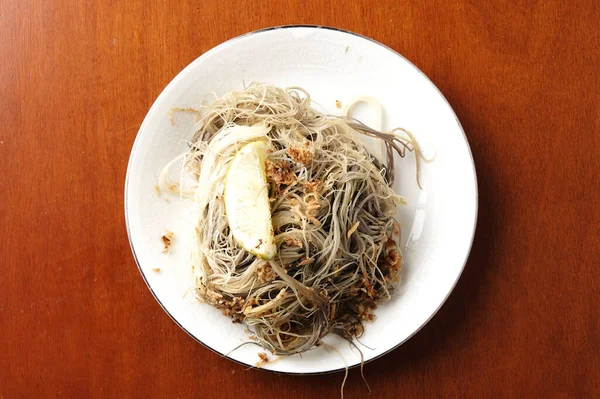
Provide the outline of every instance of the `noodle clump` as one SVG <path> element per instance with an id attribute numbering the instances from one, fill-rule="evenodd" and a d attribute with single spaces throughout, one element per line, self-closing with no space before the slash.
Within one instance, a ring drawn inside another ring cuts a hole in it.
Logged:
<path id="1" fill-rule="evenodd" d="M 194 197 L 196 214 L 190 264 L 197 298 L 216 307 L 236 322 L 242 322 L 253 332 L 258 343 L 275 354 L 286 355 L 304 352 L 319 344 L 324 334 L 335 333 L 349 340 L 362 336 L 364 321 L 372 320 L 376 302 L 390 298 L 392 283 L 398 281 L 402 260 L 399 244 L 400 230 L 394 217 L 402 200 L 392 189 L 394 150 L 403 157 L 405 150 L 419 150 L 409 132 L 398 128 L 386 134 L 376 131 L 353 119 L 322 114 L 311 107 L 311 101 L 307 92 L 297 87 L 283 89 L 270 85 L 254 83 L 244 90 L 231 92 L 201 110 L 195 133 L 184 161 L 184 169 L 199 181 L 192 191 L 180 188 L 181 192 Z M 266 138 L 272 150 L 267 156 L 266 169 L 274 237 L 278 250 L 274 260 L 263 260 L 248 252 L 237 243 L 228 225 L 223 196 L 226 173 L 238 149 L 249 142 Z M 368 152 L 361 136 L 376 137 L 384 140 L 388 150 L 385 165 Z M 263 129 L 230 129 L 235 126 L 252 126 L 261 125 Z"/>

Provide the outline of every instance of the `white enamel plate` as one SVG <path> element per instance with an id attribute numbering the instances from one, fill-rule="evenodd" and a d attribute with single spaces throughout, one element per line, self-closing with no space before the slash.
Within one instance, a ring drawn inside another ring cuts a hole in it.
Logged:
<path id="1" fill-rule="evenodd" d="M 409 201 L 397 214 L 402 230 L 402 247 L 405 262 L 402 271 L 402 280 L 390 301 L 378 305 L 375 321 L 366 324 L 362 350 L 367 361 L 386 353 L 404 342 L 426 324 L 446 300 L 461 274 L 469 253 L 475 229 L 477 210 L 477 191 L 475 169 L 466 138 L 454 113 L 446 100 L 428 78 L 406 59 L 383 45 L 362 36 L 329 28 L 295 26 L 269 29 L 248 34 L 226 42 L 199 57 L 174 78 L 154 103 L 141 126 L 131 153 L 125 186 L 125 214 L 131 247 L 143 277 L 160 304 L 179 326 L 205 346 L 236 361 L 253 367 L 257 362 L 260 348 L 250 344 L 228 353 L 249 338 L 243 325 L 233 323 L 216 309 L 196 301 L 188 292 L 191 283 L 186 266 L 192 202 L 156 192 L 155 187 L 162 167 L 187 149 L 186 141 L 192 137 L 193 116 L 178 112 L 174 117 L 174 125 L 170 123 L 169 110 L 174 107 L 198 107 L 211 91 L 220 95 L 254 81 L 274 84 L 281 87 L 300 86 L 309 92 L 317 107 L 339 115 L 336 99 L 343 104 L 358 96 L 368 95 L 377 99 L 384 108 L 383 129 L 403 127 L 413 132 L 428 156 L 436 154 L 434 162 L 422 164 L 422 191 L 416 185 L 414 153 L 396 161 L 394 190 Z M 323 340 L 338 351 L 320 347 L 302 355 L 289 356 L 264 365 L 264 369 L 288 373 L 322 373 L 360 364 L 360 354 L 338 336 L 327 336 Z M 170 253 L 164 255 L 160 238 L 167 229 L 175 233 Z M 373 111 L 365 107 L 356 107 L 354 115 L 369 125 Z"/>

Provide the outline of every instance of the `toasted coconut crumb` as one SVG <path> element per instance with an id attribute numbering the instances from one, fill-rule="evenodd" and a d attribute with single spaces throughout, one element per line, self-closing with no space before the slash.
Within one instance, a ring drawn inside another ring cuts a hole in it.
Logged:
<path id="1" fill-rule="evenodd" d="M 349 230 L 347 233 L 347 238 L 350 238 L 353 233 L 357 230 L 360 224 L 360 222 L 356 222 Z"/>
<path id="2" fill-rule="evenodd" d="M 153 272 L 157 272 L 157 273 L 161 271 L 161 269 L 157 267 L 153 268 L 152 269 Z"/>
<path id="3" fill-rule="evenodd" d="M 290 147 L 287 152 L 289 157 L 295 162 L 300 163 L 306 165 L 310 164 L 313 158 L 313 153 L 309 150 L 301 148 L 294 147 Z"/>
<path id="4" fill-rule="evenodd" d="M 388 239 L 385 243 L 383 250 L 383 258 L 380 260 L 378 265 L 383 273 L 387 280 L 395 281 L 395 278 L 398 277 L 398 273 L 401 269 L 402 265 L 402 256 L 397 247 L 396 242 L 392 239 Z"/>
<path id="5" fill-rule="evenodd" d="M 301 240 L 296 238 L 286 237 L 283 242 L 287 245 L 289 246 L 293 246 L 302 248 L 303 246 L 303 244 Z"/>
<path id="6" fill-rule="evenodd" d="M 398 223 L 396 222 L 394 222 L 393 225 L 393 233 L 395 236 L 399 236 L 400 234 L 400 227 Z"/>
<path id="7" fill-rule="evenodd" d="M 268 355 L 264 352 L 260 352 L 262 353 L 258 353 L 258 357 L 261 359 L 256 363 L 256 367 L 260 367 L 265 364 L 269 362 Z"/>
<path id="8" fill-rule="evenodd" d="M 336 106 L 339 110 L 340 109 L 342 108 L 342 104 L 340 100 L 336 100 Z"/>
<path id="9" fill-rule="evenodd" d="M 366 278 L 363 277 L 362 280 L 363 288 L 359 289 L 364 292 L 365 292 L 370 299 L 376 299 L 377 297 L 377 292 L 374 288 L 370 281 Z"/>
<path id="10" fill-rule="evenodd" d="M 267 159 L 265 163 L 267 180 L 274 185 L 274 188 L 279 191 L 279 185 L 289 185 L 293 183 L 297 180 L 297 176 L 293 171 L 289 162 L 281 160 L 274 162 L 272 162 Z"/>
<path id="11" fill-rule="evenodd" d="M 376 308 L 377 306 L 375 302 L 371 301 L 365 301 L 357 306 L 358 316 L 362 321 L 372 321 L 375 319 L 375 315 L 373 312 Z"/>
<path id="12" fill-rule="evenodd" d="M 213 301 L 213 305 L 218 309 L 226 316 L 231 318 L 233 323 L 240 323 L 243 319 L 243 310 L 246 305 L 244 299 L 244 298 L 235 296 L 230 298 L 227 298 L 222 295 L 218 294 L 210 297 Z M 208 294 L 217 294 L 212 292 L 208 292 Z"/>
<path id="13" fill-rule="evenodd" d="M 162 252 L 167 254 L 170 250 L 170 248 L 174 234 L 174 233 L 169 230 L 166 230 L 166 232 L 161 238 L 164 247 Z"/>
<path id="14" fill-rule="evenodd" d="M 269 262 L 264 262 L 257 266 L 256 272 L 259 279 L 262 283 L 265 283 L 274 280 L 277 276 Z"/>
<path id="15" fill-rule="evenodd" d="M 257 304 L 256 299 L 257 298 L 252 297 L 246 301 L 244 306 L 242 310 L 243 313 L 247 313 L 246 312 L 251 310 L 253 306 Z"/>
<path id="16" fill-rule="evenodd" d="M 320 180 L 316 179 L 316 180 L 307 181 L 302 183 L 303 188 L 306 194 L 317 194 L 321 191 L 322 187 L 322 184 Z"/>
<path id="17" fill-rule="evenodd" d="M 160 189 L 158 185 L 155 185 L 154 188 L 156 195 L 159 196 L 161 195 L 161 193 Z"/>

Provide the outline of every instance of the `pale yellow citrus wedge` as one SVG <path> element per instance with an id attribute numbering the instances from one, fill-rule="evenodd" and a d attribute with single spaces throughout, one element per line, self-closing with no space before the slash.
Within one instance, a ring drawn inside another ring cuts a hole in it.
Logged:
<path id="1" fill-rule="evenodd" d="M 268 194 L 268 189 L 265 171 L 265 161 L 268 147 L 266 141 L 254 141 L 242 147 L 235 156 L 227 173 L 224 191 L 225 209 L 228 222 L 233 235 L 239 245 L 251 253 L 263 259 L 272 259 L 276 253 Z"/>

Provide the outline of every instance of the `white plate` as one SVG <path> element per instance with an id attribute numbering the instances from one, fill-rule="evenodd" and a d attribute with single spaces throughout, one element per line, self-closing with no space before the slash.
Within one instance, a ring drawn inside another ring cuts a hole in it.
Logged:
<path id="1" fill-rule="evenodd" d="M 130 243 L 141 273 L 157 300 L 178 325 L 204 345 L 224 355 L 249 338 L 243 325 L 233 323 L 216 309 L 184 296 L 189 287 L 186 259 L 191 203 L 174 197 L 156 196 L 155 187 L 160 171 L 166 163 L 187 149 L 185 141 L 192 136 L 190 115 L 176 114 L 174 127 L 169 123 L 169 109 L 173 107 L 198 107 L 207 92 L 223 93 L 243 87 L 243 82 L 259 81 L 280 86 L 301 86 L 307 90 L 315 101 L 332 113 L 337 113 L 336 100 L 346 102 L 357 95 L 369 95 L 379 100 L 385 108 L 384 128 L 403 127 L 412 131 L 427 151 L 438 153 L 435 162 L 423 165 L 421 177 L 424 189 L 420 191 L 415 182 L 414 155 L 396 161 L 395 191 L 409 200 L 397 216 L 402 226 L 404 264 L 401 283 L 391 300 L 378 306 L 375 321 L 366 325 L 362 350 L 367 361 L 382 355 L 404 342 L 426 324 L 444 302 L 457 282 L 468 256 L 474 233 L 477 211 L 477 191 L 475 170 L 467 140 L 453 111 L 441 93 L 423 73 L 396 52 L 370 39 L 351 33 L 328 28 L 297 26 L 276 28 L 255 32 L 230 40 L 205 53 L 176 76 L 155 101 L 141 126 L 131 153 L 125 186 L 125 211 Z M 319 348 L 304 354 L 287 357 L 265 365 L 264 369 L 288 373 L 315 373 L 332 371 L 359 364 L 360 355 L 339 337 L 328 336 L 323 340 L 337 349 L 339 353 Z M 247 345 L 227 356 L 234 360 L 253 367 L 258 360 L 259 347 Z M 160 238 L 166 228 L 176 235 L 169 255 L 162 254 Z M 368 124 L 370 115 L 363 112 L 362 118 Z M 158 266 L 162 271 L 152 272 Z"/>

